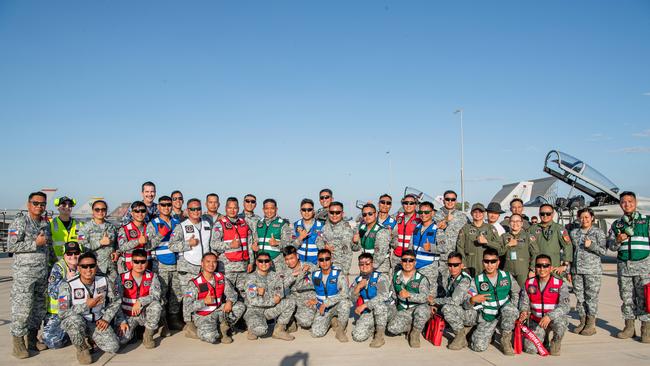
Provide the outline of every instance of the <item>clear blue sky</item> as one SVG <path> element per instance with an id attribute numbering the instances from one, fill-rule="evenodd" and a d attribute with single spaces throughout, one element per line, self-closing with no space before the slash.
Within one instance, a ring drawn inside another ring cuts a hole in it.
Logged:
<path id="1" fill-rule="evenodd" d="M 392 155 L 394 196 L 409 184 L 435 196 L 448 188 L 459 189 L 459 120 L 452 112 L 461 106 L 465 111 L 465 160 L 467 200 L 486 202 L 505 183 L 541 177 L 545 153 L 554 147 L 586 160 L 620 186 L 650 196 L 650 1 L 456 1 L 439 4 L 429 1 L 176 1 L 4 1 L 0 2 L 0 115 L 4 152 L 0 207 L 22 206 L 28 192 L 50 185 L 83 201 L 93 195 L 105 195 L 111 206 L 138 198 L 141 182 L 153 179 L 162 194 L 178 188 L 189 198 L 213 191 L 225 196 L 255 192 L 259 198 L 277 197 L 282 214 L 294 216 L 301 197 L 315 198 L 320 187 L 329 186 L 343 202 L 372 198 L 389 189 L 388 149 Z"/>

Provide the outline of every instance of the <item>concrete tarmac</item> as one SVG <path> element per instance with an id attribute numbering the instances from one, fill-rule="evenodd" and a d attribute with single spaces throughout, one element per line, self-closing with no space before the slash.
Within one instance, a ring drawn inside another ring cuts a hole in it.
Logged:
<path id="1" fill-rule="evenodd" d="M 446 348 L 448 341 L 444 339 L 441 347 L 436 347 L 422 339 L 420 349 L 410 349 L 404 337 L 386 337 L 386 344 L 377 350 L 368 347 L 369 342 L 357 343 L 350 339 L 351 322 L 348 328 L 349 343 L 339 343 L 331 330 L 324 338 L 313 339 L 307 330 L 298 330 L 295 341 L 288 342 L 267 337 L 253 341 L 247 341 L 245 333 L 239 333 L 234 336 L 234 343 L 228 345 L 218 344 L 213 345 L 185 337 L 181 331 L 168 338 L 154 337 L 158 347 L 150 350 L 144 348 L 139 342 L 125 346 L 115 355 L 104 354 L 100 351 L 93 354 L 94 365 L 275 365 L 287 366 L 326 365 L 354 366 L 365 365 L 419 365 L 423 364 L 452 365 L 614 365 L 619 366 L 650 365 L 650 344 L 642 344 L 639 337 L 626 340 L 616 339 L 615 335 L 623 324 L 620 314 L 620 302 L 616 281 L 615 264 L 609 261 L 603 265 L 605 272 L 601 291 L 597 334 L 590 337 L 567 333 L 562 343 L 562 355 L 543 357 L 525 354 L 508 357 L 503 355 L 493 344 L 486 352 L 478 353 L 465 349 L 461 351 L 451 351 Z M 57 350 L 47 350 L 39 353 L 30 351 L 32 357 L 24 360 L 18 360 L 11 356 L 12 343 L 9 331 L 10 325 L 11 258 L 0 258 L 0 365 L 77 365 L 74 347 L 70 346 Z M 576 311 L 571 311 L 571 329 L 578 323 Z M 637 321 L 637 335 L 640 325 Z"/>

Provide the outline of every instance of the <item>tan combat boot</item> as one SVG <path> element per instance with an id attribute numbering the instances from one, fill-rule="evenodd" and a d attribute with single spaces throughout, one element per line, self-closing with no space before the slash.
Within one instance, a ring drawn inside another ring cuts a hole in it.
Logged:
<path id="1" fill-rule="evenodd" d="M 27 337 L 27 346 L 28 350 L 41 351 L 47 350 L 48 348 L 44 343 L 39 340 L 37 336 L 38 332 L 38 330 L 29 330 Z"/>
<path id="2" fill-rule="evenodd" d="M 85 342 L 81 345 L 79 345 L 75 346 L 76 350 L 76 356 L 79 363 L 83 365 L 87 365 L 92 363 L 92 358 L 89 349 L 88 345 Z"/>
<path id="3" fill-rule="evenodd" d="M 257 340 L 258 338 L 257 334 L 256 336 L 250 329 L 247 332 L 247 339 L 250 340 Z"/>
<path id="4" fill-rule="evenodd" d="M 463 327 L 461 330 L 456 333 L 455 337 L 452 342 L 446 347 L 451 350 L 460 350 L 464 348 L 468 345 L 466 336 L 468 328 Z"/>
<path id="5" fill-rule="evenodd" d="M 229 325 L 226 321 L 222 321 L 219 326 L 220 326 L 221 339 L 221 343 L 226 344 L 231 344 L 233 341 L 232 337 L 228 334 L 228 333 L 230 329 Z"/>
<path id="6" fill-rule="evenodd" d="M 579 334 L 582 332 L 586 325 L 586 318 L 585 316 L 581 316 L 579 325 L 571 331 L 572 333 Z"/>
<path id="7" fill-rule="evenodd" d="M 294 319 L 289 325 L 287 329 L 288 332 L 290 333 L 294 333 L 298 331 L 298 326 L 296 321 Z"/>
<path id="8" fill-rule="evenodd" d="M 504 355 L 513 356 L 514 352 L 512 342 L 512 331 L 504 331 L 502 334 L 501 339 L 502 351 Z"/>
<path id="9" fill-rule="evenodd" d="M 560 337 L 554 336 L 550 343 L 550 354 L 553 356 L 559 356 L 561 352 L 561 345 L 562 337 Z"/>
<path id="10" fill-rule="evenodd" d="M 345 343 L 349 341 L 348 337 L 347 337 L 345 328 L 342 327 L 338 320 L 339 319 L 332 319 L 332 329 L 334 329 L 336 333 L 335 335 L 336 339 L 343 343 Z"/>
<path id="11" fill-rule="evenodd" d="M 24 339 L 23 337 L 19 337 L 13 336 L 13 350 L 12 355 L 17 358 L 20 359 L 24 359 L 29 357 L 29 353 L 25 345 Z"/>
<path id="12" fill-rule="evenodd" d="M 595 325 L 596 317 L 594 316 L 587 316 L 586 320 L 586 324 L 584 328 L 580 333 L 581 335 L 586 336 L 591 336 L 596 334 L 596 329 Z"/>
<path id="13" fill-rule="evenodd" d="M 188 338 L 194 339 L 198 339 L 197 329 L 195 325 L 191 320 L 190 322 L 186 323 L 184 330 L 185 330 L 185 336 Z"/>
<path id="14" fill-rule="evenodd" d="M 633 319 L 626 319 L 625 322 L 625 326 L 623 330 L 617 334 L 617 337 L 621 339 L 627 339 L 632 337 L 635 336 L 635 320 Z"/>
<path id="15" fill-rule="evenodd" d="M 143 336 L 143 344 L 145 348 L 150 349 L 155 348 L 155 343 L 153 339 L 154 330 L 153 330 L 146 328 L 145 329 Z"/>
<path id="16" fill-rule="evenodd" d="M 295 337 L 286 332 L 285 329 L 286 325 L 282 324 L 276 324 L 273 331 L 272 336 L 272 338 L 284 340 L 289 341 L 291 341 L 295 339 Z"/>
<path id="17" fill-rule="evenodd" d="M 372 341 L 370 344 L 371 349 L 372 348 L 378 348 L 384 345 L 385 343 L 384 337 L 385 329 L 382 327 L 377 327 Z"/>
<path id="18" fill-rule="evenodd" d="M 419 348 L 420 346 L 420 332 L 412 328 L 408 335 L 408 339 L 409 345 L 412 348 Z"/>
<path id="19" fill-rule="evenodd" d="M 641 327 L 641 342 L 644 343 L 650 343 L 650 321 L 643 321 Z M 650 300 L 645 300 L 648 301 Z"/>

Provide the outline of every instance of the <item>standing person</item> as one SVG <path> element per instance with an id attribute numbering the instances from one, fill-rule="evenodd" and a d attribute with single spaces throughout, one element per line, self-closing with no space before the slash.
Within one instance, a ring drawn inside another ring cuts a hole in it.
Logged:
<path id="1" fill-rule="evenodd" d="M 500 215 L 504 213 L 504 212 L 501 208 L 500 204 L 497 202 L 490 202 L 486 208 L 487 214 L 487 218 L 488 224 L 492 225 L 496 229 L 499 236 L 503 235 L 506 231 L 504 227 L 498 222 Z"/>
<path id="2" fill-rule="evenodd" d="M 185 213 L 183 209 L 184 198 L 182 192 L 178 190 L 174 190 L 171 195 L 172 201 L 172 214 L 171 216 L 180 222 L 184 221 L 186 218 Z"/>
<path id="3" fill-rule="evenodd" d="M 143 202 L 146 208 L 146 214 L 145 212 L 144 222 L 147 223 L 151 221 L 154 218 L 158 216 L 158 209 L 157 205 L 154 201 L 156 196 L 156 187 L 154 183 L 150 181 L 144 182 L 141 187 L 142 189 L 141 193 L 142 201 L 136 201 L 138 202 Z M 122 219 L 122 225 L 126 225 L 133 220 L 131 212 L 133 208 L 132 205 Z"/>
<path id="4" fill-rule="evenodd" d="M 447 257 L 449 253 L 456 250 L 458 234 L 463 226 L 470 222 L 468 218 L 463 211 L 456 209 L 457 194 L 452 190 L 446 190 L 443 195 L 443 207 L 435 213 L 434 220 L 438 228 L 437 237 L 440 241 L 444 241 L 448 253 L 441 253 L 439 269 L 439 276 L 442 280 L 442 285 L 445 289 L 448 285 L 446 282 L 449 276 L 448 266 L 446 265 Z"/>
<path id="5" fill-rule="evenodd" d="M 257 200 L 255 195 L 249 193 L 244 196 L 243 204 L 244 208 L 243 212 L 238 217 L 244 218 L 249 227 L 252 231 L 256 228 L 257 224 L 262 218 L 254 212 L 256 206 Z"/>
<path id="6" fill-rule="evenodd" d="M 235 288 L 238 292 L 242 292 L 247 272 L 251 272 L 253 267 L 250 258 L 253 258 L 253 252 L 250 244 L 253 240 L 253 235 L 251 230 L 248 225 L 246 220 L 238 215 L 239 211 L 238 200 L 234 197 L 229 197 L 226 202 L 226 215 L 217 221 L 213 227 L 212 234 L 210 241 L 210 248 L 218 254 L 224 266 L 225 276 Z"/>
<path id="7" fill-rule="evenodd" d="M 471 209 L 472 223 L 466 224 L 460 231 L 456 241 L 457 245 L 457 249 L 464 257 L 464 262 L 466 270 L 473 276 L 481 272 L 482 265 L 483 251 L 487 248 L 501 249 L 501 242 L 496 230 L 493 226 L 484 222 L 485 210 L 484 206 L 479 203 L 474 203 Z"/>
<path id="8" fill-rule="evenodd" d="M 593 226 L 594 218 L 594 211 L 590 208 L 583 208 L 577 212 L 582 227 L 571 230 L 570 235 L 574 250 L 574 260 L 571 267 L 573 290 L 577 299 L 576 307 L 580 318 L 580 324 L 572 331 L 581 335 L 590 336 L 596 334 L 596 322 L 599 293 L 601 285 L 602 273 L 601 256 L 605 255 L 607 250 L 606 245 L 607 238 L 603 231 Z"/>
<path id="9" fill-rule="evenodd" d="M 539 218 L 536 216 L 532 216 L 530 220 L 530 224 L 533 225 L 539 223 Z"/>
<path id="10" fill-rule="evenodd" d="M 378 222 L 383 226 L 388 229 L 392 231 L 395 226 L 397 222 L 394 217 L 390 216 L 390 210 L 392 206 L 392 197 L 388 194 L 384 194 L 379 197 L 378 206 Z"/>
<path id="11" fill-rule="evenodd" d="M 294 233 L 295 239 L 293 245 L 298 249 L 297 253 L 300 261 L 310 263 L 315 266 L 317 265 L 317 256 L 318 248 L 316 245 L 316 241 L 322 230 L 324 223 L 315 219 L 314 202 L 310 199 L 306 198 L 301 201 L 300 210 L 301 219 L 296 221 L 294 224 Z"/>
<path id="12" fill-rule="evenodd" d="M 353 237 L 351 249 L 355 252 L 360 250 L 364 253 L 369 253 L 373 258 L 374 269 L 380 272 L 388 274 L 390 270 L 390 261 L 389 257 L 391 234 L 389 230 L 377 222 L 377 214 L 375 206 L 369 203 L 362 206 L 362 216 L 363 222 L 357 228 Z"/>
<path id="13" fill-rule="evenodd" d="M 390 333 L 397 335 L 406 333 L 410 348 L 420 348 L 420 335 L 427 321 L 430 317 L 430 311 L 428 303 L 428 298 L 430 291 L 430 287 L 427 278 L 415 269 L 416 253 L 409 249 L 401 253 L 401 268 L 394 273 L 392 282 L 393 290 L 393 295 L 397 304 L 397 311 L 388 324 L 387 328 Z"/>
<path id="14" fill-rule="evenodd" d="M 80 229 L 78 238 L 80 246 L 86 251 L 94 253 L 97 259 L 98 271 L 113 281 L 117 278 L 118 272 L 116 263 L 117 259 L 117 227 L 110 222 L 106 220 L 107 212 L 108 209 L 107 204 L 104 200 L 97 200 L 92 203 L 92 219 L 88 222 Z"/>
<path id="15" fill-rule="evenodd" d="M 282 249 L 291 244 L 292 240 L 292 232 L 288 220 L 282 218 L 277 215 L 277 202 L 273 198 L 264 199 L 263 206 L 264 218 L 257 223 L 255 238 L 257 242 L 252 247 L 257 254 L 264 253 L 268 253 L 272 260 L 275 269 L 280 269 L 284 267 L 284 261 L 281 255 Z"/>
<path id="16" fill-rule="evenodd" d="M 217 193 L 209 193 L 206 197 L 205 206 L 206 204 L 206 212 L 202 215 L 201 220 L 209 222 L 211 227 L 220 219 L 224 216 L 218 212 L 220 205 L 220 199 Z"/>
<path id="17" fill-rule="evenodd" d="M 510 207 L 511 214 L 517 214 L 521 216 L 523 221 L 523 229 L 527 231 L 531 225 L 538 222 L 532 222 L 532 218 L 529 222 L 529 218 L 524 214 L 524 203 L 522 199 L 518 198 L 515 198 L 511 200 L 509 205 Z M 510 230 L 509 218 L 506 217 L 500 224 L 503 226 L 506 231 Z M 537 219 L 537 216 L 533 216 L 534 219 Z"/>
<path id="18" fill-rule="evenodd" d="M 430 295 L 436 298 L 438 290 L 439 260 L 441 253 L 448 253 L 443 241 L 442 243 L 437 241 L 437 227 L 433 219 L 435 212 L 432 202 L 426 201 L 421 203 L 417 212 L 421 221 L 415 228 L 413 236 L 413 249 L 416 254 L 416 270 L 428 278 L 430 289 Z"/>
<path id="19" fill-rule="evenodd" d="M 499 258 L 498 251 L 493 248 L 487 248 L 482 254 L 483 271 L 476 276 L 471 284 L 470 292 L 476 294 L 469 299 L 472 306 L 480 304 L 478 323 L 471 340 L 471 349 L 477 352 L 483 352 L 487 349 L 497 326 L 500 327 L 502 352 L 506 355 L 514 355 L 512 344 L 512 332 L 519 314 L 517 307 L 519 300 L 520 287 L 512 275 L 499 269 Z"/>
<path id="20" fill-rule="evenodd" d="M 54 254 L 51 264 L 62 259 L 64 254 L 64 244 L 67 242 L 78 241 L 78 233 L 83 226 L 83 224 L 71 217 L 72 208 L 76 206 L 76 200 L 65 196 L 53 200 L 58 209 L 59 215 L 50 221 L 50 229 L 52 237 L 52 247 Z"/>
<path id="21" fill-rule="evenodd" d="M 147 270 L 147 252 L 143 249 L 134 249 L 132 257 L 133 268 L 128 272 L 121 274 L 119 279 L 114 284 L 115 292 L 121 299 L 121 310 L 116 321 L 119 325 L 120 337 L 120 344 L 126 344 L 134 337 L 137 326 L 144 326 L 143 344 L 145 348 L 150 349 L 155 347 L 153 336 L 157 329 L 163 311 L 161 301 L 161 285 L 157 275 Z"/>
<path id="22" fill-rule="evenodd" d="M 502 244 L 500 251 L 500 255 L 505 256 L 505 261 L 504 270 L 508 272 L 515 277 L 520 287 L 524 286 L 526 280 L 530 277 L 534 276 L 534 265 L 536 256 L 539 254 L 539 248 L 536 241 L 536 237 L 523 229 L 523 218 L 518 214 L 512 214 L 509 222 L 510 226 L 510 231 L 501 236 Z"/>
<path id="23" fill-rule="evenodd" d="M 280 277 L 284 279 L 284 283 L 285 297 L 294 300 L 296 304 L 296 310 L 288 329 L 290 333 L 297 331 L 299 325 L 302 329 L 309 329 L 312 324 L 316 311 L 314 307 L 308 305 L 309 301 L 316 297 L 313 284 L 311 280 L 311 275 L 317 267 L 308 262 L 302 262 L 299 258 L 296 248 L 292 246 L 286 246 L 283 251 L 286 268 L 280 273 Z"/>
<path id="24" fill-rule="evenodd" d="M 317 210 L 316 216 L 316 220 L 320 221 L 324 224 L 328 218 L 329 207 L 333 200 L 333 194 L 332 190 L 328 188 L 323 188 L 319 193 L 319 201 L 322 207 Z"/>
<path id="25" fill-rule="evenodd" d="M 541 223 L 533 225 L 528 230 L 530 234 L 535 236 L 539 249 L 540 254 L 545 254 L 551 257 L 552 263 L 555 273 L 562 275 L 569 270 L 573 257 L 573 249 L 569 235 L 566 229 L 559 224 L 552 221 L 555 213 L 553 205 L 547 204 L 542 204 L 539 209 L 539 214 L 541 218 Z"/>
<path id="26" fill-rule="evenodd" d="M 638 318 L 642 322 L 641 329 L 642 343 L 650 343 L 650 315 L 646 310 L 646 301 L 650 301 L 644 294 L 644 288 L 650 281 L 650 237 L 649 232 L 650 216 L 644 215 L 637 211 L 637 202 L 635 193 L 626 191 L 620 194 L 620 206 L 625 214 L 612 224 L 608 241 L 608 246 L 610 250 L 618 252 L 617 259 L 617 268 L 619 291 L 622 302 L 621 310 L 625 323 L 625 327 L 616 337 L 623 339 L 633 337 L 635 333 L 635 319 Z"/>
<path id="27" fill-rule="evenodd" d="M 153 272 L 157 274 L 157 279 L 160 283 L 161 290 L 160 299 L 163 311 L 160 318 L 162 324 L 161 335 L 166 336 L 171 335 L 170 329 L 179 330 L 183 328 L 180 306 L 183 294 L 181 288 L 176 266 L 177 262 L 177 253 L 173 252 L 169 249 L 169 242 L 174 229 L 180 222 L 178 219 L 172 216 L 173 204 L 173 199 L 168 196 L 163 196 L 158 199 L 159 216 L 155 218 L 148 224 L 147 229 L 153 250 Z"/>
<path id="28" fill-rule="evenodd" d="M 145 218 L 147 214 L 147 209 L 145 205 L 142 201 L 136 201 L 132 203 L 130 215 L 133 219 L 118 230 L 118 255 L 120 256 L 117 265 L 119 274 L 132 270 L 131 257 L 133 249 L 144 249 L 148 251 L 151 249 L 146 230 L 146 223 Z"/>
<path id="29" fill-rule="evenodd" d="M 196 198 L 191 198 L 187 203 L 188 218 L 180 224 L 175 227 L 170 238 L 169 247 L 170 251 L 178 253 L 178 258 L 176 266 L 180 283 L 181 291 L 185 294 L 189 292 L 190 281 L 198 275 L 201 269 L 201 261 L 204 255 L 210 251 L 211 229 L 210 222 L 201 219 L 201 201 Z M 183 319 L 186 324 L 184 329 L 186 332 L 186 337 L 193 338 L 198 338 L 196 326 L 192 321 L 190 303 L 185 295 L 182 300 Z"/>
<path id="30" fill-rule="evenodd" d="M 61 327 L 61 320 L 59 316 L 59 309 L 58 305 L 59 291 L 61 284 L 78 275 L 77 269 L 78 259 L 81 253 L 80 247 L 77 242 L 69 242 L 64 244 L 64 252 L 63 259 L 56 262 L 52 268 L 48 281 L 48 292 L 49 300 L 43 333 L 43 341 L 48 348 L 55 349 L 64 347 L 69 339 L 66 333 Z"/>
<path id="31" fill-rule="evenodd" d="M 329 204 L 328 219 L 322 230 L 322 234 L 318 236 L 316 243 L 319 249 L 328 249 L 332 256 L 333 266 L 337 269 L 341 270 L 346 277 L 349 274 L 351 265 L 352 255 L 352 248 L 353 230 L 347 222 L 343 221 L 344 213 L 344 208 L 342 203 L 336 201 Z"/>
<path id="32" fill-rule="evenodd" d="M 521 290 L 520 313 L 519 320 L 523 322 L 530 317 L 529 328 L 541 341 L 552 329 L 554 338 L 550 341 L 550 355 L 559 356 L 561 351 L 561 341 L 567 329 L 570 306 L 569 290 L 567 285 L 562 279 L 552 276 L 551 260 L 548 255 L 541 254 L 536 257 L 535 264 L 535 276 L 526 280 L 525 288 Z M 537 354 L 537 348 L 530 340 L 524 339 L 524 348 L 527 353 Z"/>
<path id="33" fill-rule="evenodd" d="M 386 274 L 376 271 L 372 254 L 368 253 L 363 253 L 359 255 L 358 264 L 360 271 L 360 275 L 356 277 L 349 290 L 350 299 L 354 304 L 354 313 L 359 317 L 352 331 L 352 339 L 357 342 L 363 342 L 374 334 L 370 347 L 375 348 L 379 348 L 385 344 L 384 335 L 389 316 L 389 309 L 391 297 L 391 284 Z"/>
<path id="34" fill-rule="evenodd" d="M 312 337 L 322 337 L 326 335 L 330 327 L 335 330 L 337 339 L 341 342 L 349 342 L 346 333 L 351 304 L 347 296 L 347 279 L 342 271 L 333 267 L 332 252 L 327 249 L 320 249 L 318 255 L 319 269 L 313 272 L 311 278 L 315 291 L 316 297 L 309 302 L 309 306 L 315 307 L 316 311 L 314 319 L 312 323 L 311 332 Z M 331 203 L 330 210 L 334 209 Z"/>
<path id="35" fill-rule="evenodd" d="M 120 310 L 120 296 L 115 293 L 112 285 L 106 277 L 97 275 L 97 262 L 94 254 L 89 252 L 79 256 L 78 263 L 79 276 L 61 284 L 59 291 L 59 315 L 61 319 L 61 326 L 68 335 L 77 352 L 76 356 L 79 364 L 90 364 L 92 360 L 90 352 L 91 347 L 86 338 L 90 338 L 102 351 L 109 353 L 116 353 L 119 349 L 119 341 L 110 324 Z"/>
<path id="36" fill-rule="evenodd" d="M 391 265 L 392 269 L 397 269 L 401 262 L 402 252 L 413 247 L 411 244 L 413 234 L 417 225 L 421 222 L 416 213 L 417 203 L 416 196 L 409 194 L 402 199 L 402 204 L 403 212 L 399 212 L 396 217 L 396 224 L 392 232 L 392 242 L 391 246 L 393 250 L 390 257 Z"/>
<path id="37" fill-rule="evenodd" d="M 261 252 L 257 254 L 256 263 L 256 270 L 248 274 L 245 283 L 245 300 L 247 308 L 244 318 L 248 328 L 248 340 L 254 340 L 266 334 L 268 330 L 267 320 L 275 319 L 276 321 L 272 336 L 274 338 L 289 341 L 294 340 L 293 336 L 286 332 L 286 328 L 294 312 L 296 304 L 294 300 L 284 297 L 283 280 L 275 271 L 271 271 L 271 263 L 272 261 L 268 252 Z"/>
<path id="38" fill-rule="evenodd" d="M 244 304 L 238 301 L 237 291 L 233 287 L 231 282 L 226 279 L 223 273 L 217 271 L 218 255 L 210 252 L 204 254 L 201 263 L 201 272 L 197 277 L 190 281 L 189 290 L 186 296 L 190 304 L 190 308 L 193 314 L 193 322 L 197 327 L 198 338 L 209 343 L 214 343 L 221 334 L 221 343 L 228 344 L 234 342 L 229 334 L 230 324 L 234 324 L 239 320 L 246 310 Z"/>
<path id="39" fill-rule="evenodd" d="M 13 356 L 20 359 L 29 358 L 28 348 L 34 350 L 45 350 L 45 345 L 37 341 L 37 333 L 46 314 L 45 307 L 45 294 L 47 289 L 48 263 L 51 254 L 49 248 L 51 241 L 50 226 L 48 220 L 42 217 L 46 207 L 46 194 L 40 191 L 31 193 L 28 198 L 27 205 L 28 211 L 27 215 L 17 216 L 8 228 L 7 251 L 14 254 L 12 267 L 13 279 L 11 294 L 11 333 L 13 337 Z M 28 337 L 27 347 L 24 340 L 24 336 Z"/>

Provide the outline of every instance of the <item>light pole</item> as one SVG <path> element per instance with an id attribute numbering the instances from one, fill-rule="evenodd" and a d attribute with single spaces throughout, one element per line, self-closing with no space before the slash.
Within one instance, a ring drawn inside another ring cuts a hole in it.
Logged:
<path id="1" fill-rule="evenodd" d="M 386 154 L 388 158 L 389 177 L 389 189 L 388 193 L 391 194 L 392 194 L 392 163 L 390 153 L 390 151 L 386 151 Z"/>
<path id="2" fill-rule="evenodd" d="M 463 121 L 463 109 L 462 108 L 455 110 L 454 114 L 460 114 L 460 118 L 461 152 L 461 166 L 460 170 L 461 180 L 461 208 L 462 212 L 465 212 L 464 207 L 464 201 L 465 203 L 464 196 L 464 144 Z"/>

